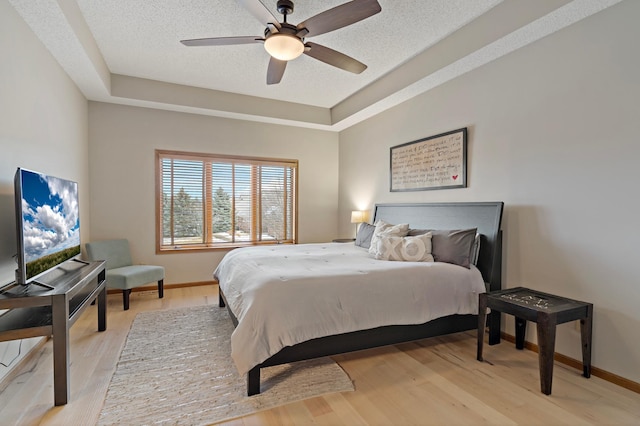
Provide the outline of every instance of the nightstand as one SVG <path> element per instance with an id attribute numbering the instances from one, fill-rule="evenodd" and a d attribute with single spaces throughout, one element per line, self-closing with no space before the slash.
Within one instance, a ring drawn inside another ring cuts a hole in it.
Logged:
<path id="1" fill-rule="evenodd" d="M 336 239 L 332 240 L 332 242 L 337 243 L 347 243 L 354 242 L 355 240 L 355 238 L 345 238 L 343 239 Z"/>
<path id="2" fill-rule="evenodd" d="M 477 356 L 477 360 L 483 361 L 483 344 L 485 328 L 486 308 L 515 316 L 516 322 L 516 349 L 523 349 L 527 321 L 535 322 L 537 326 L 537 332 L 539 352 L 539 364 L 541 387 L 541 392 L 548 396 L 551 392 L 555 343 L 556 325 L 576 320 L 580 321 L 583 364 L 583 376 L 589 379 L 591 372 L 591 348 L 593 304 L 566 298 L 521 287 L 479 294 L 479 302 Z"/>

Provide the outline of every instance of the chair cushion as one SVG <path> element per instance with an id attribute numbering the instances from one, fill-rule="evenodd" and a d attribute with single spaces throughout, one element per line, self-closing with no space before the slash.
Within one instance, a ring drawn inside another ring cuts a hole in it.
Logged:
<path id="1" fill-rule="evenodd" d="M 119 267 L 128 266 L 132 264 L 128 240 L 124 239 L 118 239 L 114 240 L 109 240 L 90 242 L 85 245 L 89 260 L 95 261 L 98 260 L 106 260 L 106 269 L 121 268 Z"/>
<path id="2" fill-rule="evenodd" d="M 164 267 L 160 266 L 144 265 L 133 265 L 107 270 L 106 273 L 107 287 L 111 288 L 126 289 L 134 288 L 149 283 L 158 281 L 164 279 Z"/>

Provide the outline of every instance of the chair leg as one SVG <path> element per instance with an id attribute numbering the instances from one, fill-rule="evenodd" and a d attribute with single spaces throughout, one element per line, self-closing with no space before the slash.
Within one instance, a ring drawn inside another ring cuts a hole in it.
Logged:
<path id="1" fill-rule="evenodd" d="M 123 306 L 125 311 L 129 309 L 129 298 L 131 293 L 131 289 L 127 289 L 123 290 Z"/>
<path id="2" fill-rule="evenodd" d="M 163 298 L 164 294 L 164 288 L 163 284 L 164 280 L 163 279 L 158 281 L 158 288 L 159 298 Z"/>

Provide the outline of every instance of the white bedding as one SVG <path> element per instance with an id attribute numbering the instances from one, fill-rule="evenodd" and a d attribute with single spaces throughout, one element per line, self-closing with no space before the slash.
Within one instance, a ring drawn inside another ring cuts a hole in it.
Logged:
<path id="1" fill-rule="evenodd" d="M 260 246 L 237 249 L 230 252 L 225 256 L 214 273 L 230 307 L 239 322 L 231 337 L 232 357 L 240 374 L 244 374 L 284 347 L 319 337 L 389 325 L 420 324 L 449 314 L 477 314 L 478 293 L 484 292 L 485 288 L 481 273 L 473 266 L 469 269 L 451 264 L 434 262 L 399 262 L 376 260 L 364 249 L 351 244 L 329 243 L 319 244 Z"/>

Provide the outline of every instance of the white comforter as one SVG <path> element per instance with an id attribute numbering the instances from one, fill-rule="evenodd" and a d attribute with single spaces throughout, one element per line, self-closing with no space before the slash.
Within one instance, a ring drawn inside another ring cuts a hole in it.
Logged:
<path id="1" fill-rule="evenodd" d="M 477 314 L 478 293 L 484 292 L 485 288 L 481 273 L 473 266 L 469 269 L 451 264 L 434 262 L 399 262 L 376 260 L 366 250 L 352 244 L 329 243 L 321 244 L 258 246 L 233 250 L 225 256 L 214 273 L 230 307 L 239 322 L 231 337 L 232 357 L 240 374 L 244 374 L 284 347 L 319 337 L 372 328 L 385 325 L 418 324 L 452 314 Z"/>

